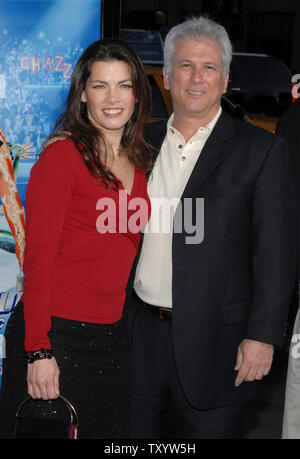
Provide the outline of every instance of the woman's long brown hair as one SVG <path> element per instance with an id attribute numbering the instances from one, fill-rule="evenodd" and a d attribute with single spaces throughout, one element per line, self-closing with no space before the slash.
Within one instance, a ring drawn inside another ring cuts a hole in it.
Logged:
<path id="1" fill-rule="evenodd" d="M 151 160 L 149 154 L 145 154 L 145 150 L 151 151 L 143 136 L 143 130 L 151 109 L 151 92 L 147 77 L 144 72 L 143 65 L 136 51 L 123 40 L 115 39 L 103 39 L 93 43 L 84 51 L 76 65 L 72 77 L 66 111 L 58 119 L 53 130 L 45 143 L 62 133 L 73 140 L 84 161 L 90 172 L 108 187 L 115 185 L 118 189 L 118 182 L 112 173 L 103 163 L 100 159 L 99 145 L 100 143 L 101 156 L 105 157 L 107 152 L 103 134 L 88 119 L 85 106 L 81 101 L 82 92 L 85 88 L 87 80 L 90 76 L 93 63 L 99 61 L 111 61 L 115 60 L 126 62 L 130 67 L 132 75 L 133 89 L 137 102 L 134 114 L 126 124 L 121 142 L 122 147 L 126 150 L 130 161 L 133 166 L 147 171 L 151 169 Z"/>

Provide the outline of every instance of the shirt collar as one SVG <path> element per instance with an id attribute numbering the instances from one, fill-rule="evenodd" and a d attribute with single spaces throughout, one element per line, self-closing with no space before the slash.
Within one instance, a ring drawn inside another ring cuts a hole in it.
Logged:
<path id="1" fill-rule="evenodd" d="M 207 138 L 210 134 L 215 126 L 222 112 L 222 109 L 220 105 L 218 112 L 214 117 L 207 125 L 203 127 L 201 125 L 198 130 L 193 137 L 201 137 L 201 138 L 205 137 Z M 167 132 L 176 133 L 180 134 L 181 135 L 173 126 L 174 117 L 174 113 L 173 112 L 169 119 L 167 125 Z"/>

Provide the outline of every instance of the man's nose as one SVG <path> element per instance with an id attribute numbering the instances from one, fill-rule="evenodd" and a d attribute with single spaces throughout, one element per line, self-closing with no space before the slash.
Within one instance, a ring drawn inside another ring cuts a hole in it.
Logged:
<path id="1" fill-rule="evenodd" d="M 204 78 L 204 71 L 202 67 L 194 67 L 191 75 L 192 81 L 199 83 L 199 82 L 203 82 Z"/>

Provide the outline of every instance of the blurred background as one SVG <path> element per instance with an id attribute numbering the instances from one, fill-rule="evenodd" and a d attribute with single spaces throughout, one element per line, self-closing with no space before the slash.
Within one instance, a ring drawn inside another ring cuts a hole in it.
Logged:
<path id="1" fill-rule="evenodd" d="M 300 3 L 296 0 L 165 0 L 116 0 L 104 2 L 104 35 L 117 35 L 120 28 L 128 28 L 154 30 L 159 30 L 163 39 L 170 27 L 184 20 L 187 16 L 205 14 L 224 25 L 229 32 L 235 51 L 257 53 L 265 53 L 270 54 L 283 60 L 292 72 L 296 72 L 300 65 L 300 55 L 298 51 L 300 42 L 300 31 L 299 27 L 300 13 Z M 106 14 L 112 15 L 114 21 L 105 21 Z"/>

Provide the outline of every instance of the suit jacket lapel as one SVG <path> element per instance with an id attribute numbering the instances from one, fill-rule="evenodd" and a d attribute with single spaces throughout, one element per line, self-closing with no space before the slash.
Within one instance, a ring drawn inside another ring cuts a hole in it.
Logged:
<path id="1" fill-rule="evenodd" d="M 227 140 L 234 136 L 235 132 L 234 123 L 233 119 L 231 118 L 223 112 L 220 117 L 208 139 L 198 159 L 181 198 L 187 197 L 194 191 L 221 162 L 230 150 L 230 145 L 226 146 L 226 140 Z"/>
<path id="2" fill-rule="evenodd" d="M 182 197 L 188 197 L 206 178 L 218 165 L 220 163 L 230 150 L 230 145 L 226 146 L 226 141 L 235 135 L 235 131 L 234 120 L 223 111 L 206 143 L 198 159 L 183 193 Z M 153 161 L 155 162 L 166 134 L 167 122 L 159 122 L 149 126 L 149 130 L 146 139 L 153 147 Z M 150 173 L 148 173 L 146 178 L 149 178 Z"/>

